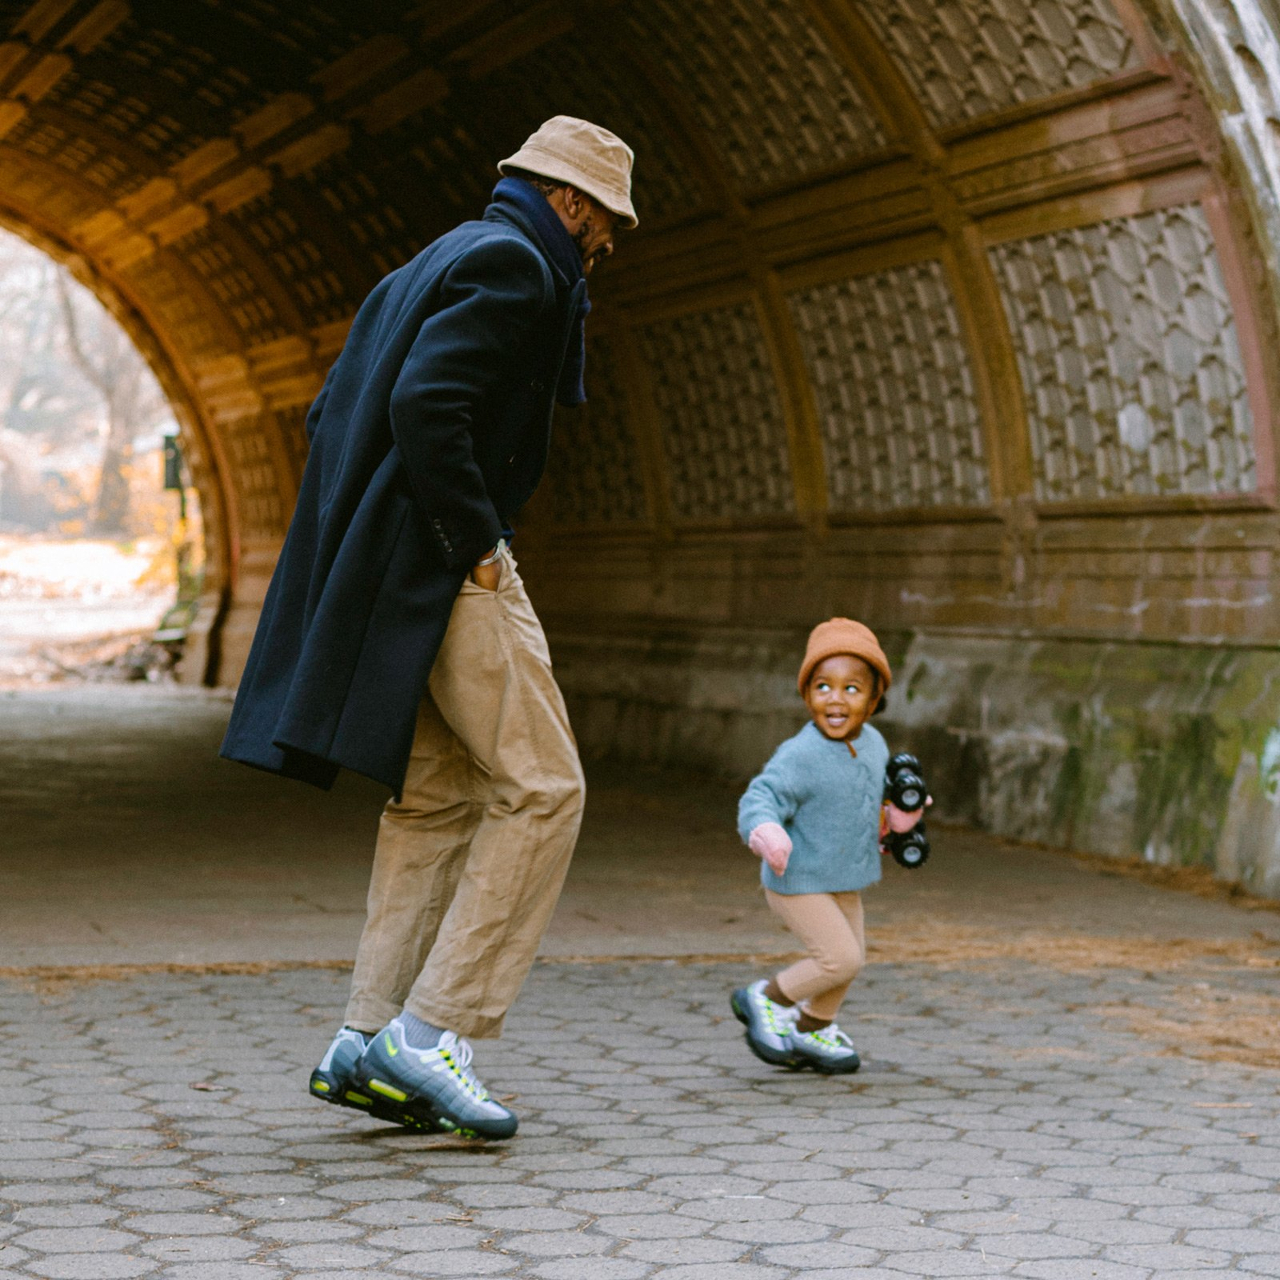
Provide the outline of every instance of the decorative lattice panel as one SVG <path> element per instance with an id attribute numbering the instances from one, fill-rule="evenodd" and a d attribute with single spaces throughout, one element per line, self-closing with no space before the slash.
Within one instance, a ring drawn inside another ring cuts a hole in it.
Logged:
<path id="1" fill-rule="evenodd" d="M 654 61 L 663 76 L 680 91 L 743 189 L 754 189 L 799 178 L 866 154 L 885 144 L 880 125 L 796 0 L 633 0 L 626 25 L 639 50 Z"/>
<path id="2" fill-rule="evenodd" d="M 997 246 L 990 254 L 1002 286 L 1026 397 L 1039 498 L 1052 500 L 1141 495 L 1249 492 L 1256 484 L 1252 418 L 1236 328 L 1212 236 L 1200 205 L 1188 205 Z"/>
<path id="3" fill-rule="evenodd" d="M 241 529 L 248 535 L 280 536 L 288 523 L 280 492 L 280 485 L 262 424 L 250 419 L 226 426 L 222 432 L 234 465 Z"/>
<path id="4" fill-rule="evenodd" d="M 992 112 L 1100 80 L 1134 63 L 1133 44 L 1108 0 L 893 0 L 856 0 L 862 13 L 888 48 L 906 79 L 914 86 L 931 121 L 937 127 L 956 125 Z"/>
<path id="5" fill-rule="evenodd" d="M 274 306 L 253 274 L 235 255 L 231 246 L 206 227 L 185 238 L 182 245 L 184 263 L 203 281 L 210 294 L 234 323 L 247 344 L 261 343 L 283 336 L 286 330 Z"/>
<path id="6" fill-rule="evenodd" d="M 622 384 L 615 351 L 609 341 L 595 337 L 589 343 L 586 373 L 588 404 L 580 409 L 557 411 L 546 479 L 555 520 L 563 524 L 638 522 L 646 518 L 646 504 L 634 438 L 628 414 L 628 400 Z"/>
<path id="7" fill-rule="evenodd" d="M 480 217 L 499 178 L 495 163 L 523 140 L 525 134 L 508 120 L 495 139 L 476 139 L 476 128 L 482 124 L 478 89 L 474 86 L 455 101 L 451 96 L 441 107 L 424 109 L 376 138 L 382 158 L 375 168 L 356 157 L 362 180 L 341 192 L 332 189 L 322 192 L 328 205 L 339 207 L 357 242 L 363 244 L 370 230 L 382 223 L 403 223 L 406 232 L 392 246 L 369 244 L 382 255 L 379 271 L 400 265 L 426 244 L 464 218 Z M 461 122 L 447 113 L 461 102 Z M 387 180 L 392 172 L 398 176 L 395 182 Z"/>
<path id="8" fill-rule="evenodd" d="M 651 370 L 653 392 L 662 423 L 674 514 L 688 520 L 777 516 L 795 510 L 783 413 L 756 311 L 749 302 L 657 323 L 640 331 L 640 344 Z"/>
<path id="9" fill-rule="evenodd" d="M 123 22 L 109 37 L 78 61 L 75 72 L 54 86 L 47 100 L 62 106 L 130 146 L 140 147 L 170 162 L 198 146 L 206 138 L 226 130 L 246 101 L 256 104 L 264 91 L 253 89 L 248 71 L 210 46 L 204 29 L 180 33 L 139 19 L 136 15 Z"/>
<path id="10" fill-rule="evenodd" d="M 873 275 L 826 284 L 794 294 L 789 300 L 820 413 L 831 508 L 836 511 L 883 510 L 917 506 L 979 505 L 989 501 L 988 477 L 972 371 L 951 292 L 940 262 L 928 261 Z"/>
<path id="11" fill-rule="evenodd" d="M 141 295 L 147 297 L 160 332 L 180 334 L 186 349 L 196 354 L 215 355 L 225 350 L 225 335 L 200 290 L 188 287 L 186 274 L 172 270 L 164 258 L 158 256 L 140 262 L 133 274 L 133 280 Z"/>
<path id="12" fill-rule="evenodd" d="M 33 113 L 8 132 L 4 143 L 55 166 L 79 181 L 100 189 L 105 199 L 112 199 L 137 183 L 137 176 L 128 159 L 105 143 L 101 145 L 81 132 L 73 121 L 68 120 L 65 125 L 51 122 L 41 115 Z"/>
<path id="13" fill-rule="evenodd" d="M 245 240 L 268 264 L 274 277 L 286 287 L 311 326 L 348 317 L 363 299 L 361 285 L 344 280 L 343 269 L 354 275 L 349 263 L 355 254 L 374 252 L 369 228 L 357 225 L 354 218 L 345 218 L 341 227 L 315 220 L 312 209 L 299 209 L 301 202 L 293 191 L 286 191 L 242 205 L 230 217 Z M 318 199 L 338 217 L 344 213 L 337 193 L 351 186 L 363 186 L 356 177 L 344 183 L 345 173 L 339 159 L 322 166 L 303 180 L 310 188 L 305 198 L 313 202 Z M 389 225 L 381 242 L 387 272 L 414 255 L 411 247 L 400 257 L 393 254 L 396 241 Z"/>

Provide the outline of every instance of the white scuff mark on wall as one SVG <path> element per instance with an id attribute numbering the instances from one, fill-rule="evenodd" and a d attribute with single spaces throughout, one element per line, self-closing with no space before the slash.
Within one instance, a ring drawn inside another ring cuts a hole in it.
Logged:
<path id="1" fill-rule="evenodd" d="M 1214 607 L 1244 609 L 1265 606 L 1271 604 L 1272 598 L 1268 592 L 1243 599 L 1237 600 L 1221 597 L 1192 597 L 1185 600 L 1184 605 L 1189 608 L 1205 608 Z"/>

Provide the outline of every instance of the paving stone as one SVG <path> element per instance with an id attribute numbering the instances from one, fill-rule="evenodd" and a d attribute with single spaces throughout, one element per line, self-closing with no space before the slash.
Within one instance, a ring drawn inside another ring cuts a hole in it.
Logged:
<path id="1" fill-rule="evenodd" d="M 676 1239 L 702 1235 L 706 1230 L 705 1223 L 692 1218 L 670 1213 L 654 1213 L 610 1216 L 604 1216 L 597 1219 L 594 1225 L 594 1230 L 622 1239 L 631 1240 L 650 1238 L 657 1239 Z"/>
<path id="2" fill-rule="evenodd" d="M 13 1203 L 41 1204 L 46 1203 L 64 1203 L 93 1198 L 86 1196 L 83 1186 L 38 1182 L 3 1182 L 3 1199 Z"/>
<path id="3" fill-rule="evenodd" d="M 1182 1238 L 1185 1244 L 1192 1246 L 1204 1246 L 1211 1249 L 1223 1249 L 1236 1253 L 1280 1253 L 1280 1233 L 1273 1231 L 1233 1228 L 1224 1229 L 1196 1229 L 1187 1231 Z"/>
<path id="4" fill-rule="evenodd" d="M 967 1251 L 959 1249 L 932 1251 L 925 1253 L 893 1253 L 881 1258 L 881 1264 L 890 1269 L 920 1277 L 984 1277 L 1008 1274 L 1013 1263 L 982 1256 L 980 1250 Z M 1077 1271 L 1071 1280 L 1084 1280 Z"/>
<path id="5" fill-rule="evenodd" d="M 457 1205 L 421 1200 L 386 1200 L 357 1206 L 344 1214 L 344 1219 L 352 1223 L 383 1227 L 415 1226 L 438 1222 L 463 1219 L 470 1220 L 470 1212 Z"/>
<path id="6" fill-rule="evenodd" d="M 699 1238 L 695 1239 L 636 1240 L 629 1243 L 622 1249 L 620 1255 L 648 1262 L 676 1265 L 737 1262 L 743 1257 L 745 1247 L 742 1243 Z"/>
<path id="7" fill-rule="evenodd" d="M 832 1233 L 829 1227 L 792 1218 L 761 1221 L 751 1220 L 718 1224 L 711 1230 L 714 1236 L 727 1240 L 756 1245 L 809 1243 L 830 1238 Z"/>
<path id="8" fill-rule="evenodd" d="M 784 1280 L 788 1272 L 783 1268 L 747 1263 L 713 1263 L 709 1264 L 677 1265 L 663 1267 L 653 1275 L 671 1280 Z"/>
<path id="9" fill-rule="evenodd" d="M 188 1263 L 170 1266 L 155 1274 L 157 1280 L 286 1280 L 297 1280 L 297 1273 L 261 1262 L 243 1263 L 221 1260 L 214 1262 Z M 335 1273 L 331 1271 L 324 1274 L 327 1280 L 334 1280 Z"/>
<path id="10" fill-rule="evenodd" d="M 546 1231 L 551 1230 L 578 1230 L 587 1224 L 589 1218 L 579 1213 L 572 1213 L 562 1209 L 542 1208 L 522 1208 L 524 1209 L 492 1210 L 475 1213 L 475 1220 L 487 1227 L 504 1230 Z M 638 1219 L 651 1227 L 657 1215 L 649 1215 Z"/>
<path id="11" fill-rule="evenodd" d="M 676 1202 L 673 1197 L 649 1192 L 595 1192 L 566 1195 L 560 1198 L 560 1204 L 566 1208 L 596 1215 L 608 1215 L 634 1213 L 662 1213 L 671 1210 Z"/>
<path id="12" fill-rule="evenodd" d="M 598 1258 L 560 1259 L 534 1266 L 529 1274 L 541 1280 L 641 1280 L 654 1273 L 654 1268 L 647 1264 L 631 1260 Z M 775 1276 L 771 1275 L 759 1280 L 775 1280 Z M 755 1278 L 735 1278 L 733 1280 L 755 1280 Z"/>
<path id="13" fill-rule="evenodd" d="M 61 1227 L 36 1229 L 17 1236 L 12 1242 L 17 1247 L 40 1253 L 82 1252 L 109 1253 L 126 1249 L 139 1242 L 140 1237 L 130 1233 L 103 1227 Z"/>
<path id="14" fill-rule="evenodd" d="M 332 1221 L 310 1221 L 264 1223 L 252 1227 L 249 1234 L 260 1240 L 283 1244 L 310 1243 L 325 1242 L 358 1238 L 365 1234 L 365 1228 L 357 1224 Z"/>
<path id="15" fill-rule="evenodd" d="M 1172 1241 L 1177 1233 L 1172 1228 L 1128 1219 L 1116 1219 L 1096 1222 L 1083 1221 L 1059 1222 L 1055 1224 L 1055 1229 L 1059 1234 L 1097 1246 L 1108 1245 L 1161 1245 Z"/>
<path id="16" fill-rule="evenodd" d="M 819 1243 L 791 1243 L 772 1246 L 760 1250 L 760 1258 L 781 1267 L 808 1269 L 854 1268 L 867 1266 L 879 1260 L 879 1249 L 863 1248 L 832 1240 Z"/>
<path id="17" fill-rule="evenodd" d="M 430 1277 L 435 1280 L 451 1277 L 467 1280 L 481 1276 L 510 1274 L 520 1263 L 518 1259 L 497 1254 L 475 1250 L 454 1250 L 443 1253 L 429 1253 L 405 1255 L 386 1264 L 391 1272 Z M 327 1272 L 325 1277 L 332 1278 L 335 1273 Z"/>
<path id="18" fill-rule="evenodd" d="M 1049 1261 L 1025 1263 L 1015 1267 L 1012 1274 L 1032 1280 L 1152 1280 L 1150 1269 L 1096 1259 L 1075 1258 L 1070 1260 Z"/>
<path id="19" fill-rule="evenodd" d="M 1254 1274 L 1272 1277 L 1280 1275 L 1280 1253 L 1272 1254 L 1253 1254 L 1243 1257 L 1237 1264 L 1240 1270 Z"/>
<path id="20" fill-rule="evenodd" d="M 400 1227 L 377 1232 L 368 1237 L 368 1243 L 374 1247 L 405 1252 L 419 1252 L 429 1250 L 444 1250 L 476 1246 L 484 1236 L 483 1230 L 468 1227 L 445 1225 L 425 1225 Z"/>
<path id="21" fill-rule="evenodd" d="M 31 1273 L 53 1280 L 124 1280 L 153 1273 L 161 1265 L 153 1260 L 145 1260 L 119 1255 L 80 1255 L 55 1256 L 28 1261 L 25 1265 Z"/>
<path id="22" fill-rule="evenodd" d="M 1002 1235 L 979 1235 L 973 1238 L 969 1247 L 992 1257 L 1021 1259 L 1078 1258 L 1092 1252 L 1091 1248 L 1077 1239 L 1051 1233 L 1041 1228 Z"/>
<path id="23" fill-rule="evenodd" d="M 135 1215 L 122 1221 L 121 1226 L 138 1234 L 167 1236 L 186 1235 L 191 1236 L 234 1232 L 239 1230 L 243 1224 L 235 1219 L 212 1213 L 176 1213 L 166 1213 Z"/>
<path id="24" fill-rule="evenodd" d="M 364 1246 L 334 1242 L 285 1247 L 270 1256 L 273 1261 L 297 1268 L 351 1269 L 381 1265 L 389 1256 L 385 1250 L 374 1250 Z"/>
<path id="25" fill-rule="evenodd" d="M 13 1218 L 14 1228 L 43 1226 L 50 1227 L 79 1227 L 98 1226 L 120 1217 L 124 1210 L 97 1204 L 62 1204 L 54 1206 L 33 1206 L 18 1211 Z"/>
<path id="26" fill-rule="evenodd" d="M 1140 1267 L 1146 1267 L 1162 1276 L 1171 1270 L 1201 1268 L 1208 1269 L 1228 1267 L 1232 1261 L 1232 1251 L 1201 1248 L 1185 1245 L 1170 1244 L 1151 1246 L 1113 1246 L 1106 1249 L 1103 1254 L 1107 1259 Z"/>
<path id="27" fill-rule="evenodd" d="M 503 1240 L 503 1247 L 506 1251 L 535 1258 L 546 1257 L 581 1256 L 606 1253 L 617 1242 L 605 1236 L 575 1232 L 547 1232 L 543 1233 L 527 1233 L 510 1236 Z"/>
<path id="28" fill-rule="evenodd" d="M 167 1262 L 218 1262 L 241 1259 L 259 1252 L 263 1247 L 260 1242 L 241 1239 L 228 1235 L 211 1236 L 182 1236 L 149 1241 L 140 1246 L 140 1252 Z"/>

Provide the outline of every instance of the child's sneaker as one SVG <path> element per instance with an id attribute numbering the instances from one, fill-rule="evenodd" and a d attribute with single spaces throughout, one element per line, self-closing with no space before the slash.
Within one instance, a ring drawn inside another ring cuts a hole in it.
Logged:
<path id="1" fill-rule="evenodd" d="M 736 989 L 731 996 L 731 1007 L 736 1017 L 746 1028 L 745 1038 L 750 1049 L 760 1059 L 772 1065 L 791 1066 L 797 1065 L 791 1045 L 793 1023 L 798 1014 L 796 1009 L 778 1004 L 764 995 L 767 980 L 761 979 L 747 987 Z"/>
<path id="2" fill-rule="evenodd" d="M 790 1038 L 793 1063 L 826 1074 L 841 1074 L 857 1072 L 860 1066 L 860 1058 L 849 1036 L 833 1022 L 812 1032 L 800 1032 L 793 1029 Z"/>

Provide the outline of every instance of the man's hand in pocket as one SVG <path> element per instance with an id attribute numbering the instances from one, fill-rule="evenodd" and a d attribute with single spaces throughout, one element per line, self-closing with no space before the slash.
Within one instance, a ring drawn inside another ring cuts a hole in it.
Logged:
<path id="1" fill-rule="evenodd" d="M 483 589 L 496 592 L 500 584 L 502 568 L 502 562 L 500 558 L 485 565 L 477 564 L 470 573 L 471 581 Z M 496 547 L 481 559 L 486 559 L 497 551 Z"/>

